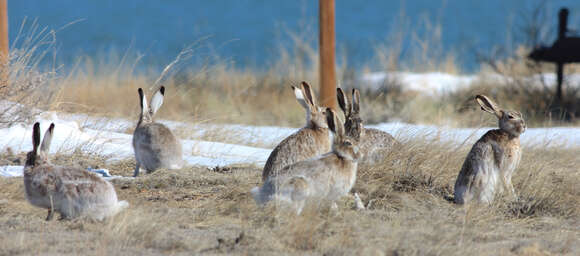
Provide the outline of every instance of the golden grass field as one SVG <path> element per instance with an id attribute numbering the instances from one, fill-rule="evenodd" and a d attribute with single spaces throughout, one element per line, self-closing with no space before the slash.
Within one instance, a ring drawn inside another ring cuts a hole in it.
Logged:
<path id="1" fill-rule="evenodd" d="M 514 175 L 513 182 L 520 200 L 499 197 L 492 206 L 459 206 L 452 203 L 454 181 L 469 147 L 444 145 L 423 140 L 418 136 L 414 141 L 404 141 L 402 146 L 393 150 L 382 165 L 359 168 L 358 179 L 353 190 L 359 193 L 368 209 L 359 211 L 353 209 L 353 200 L 347 197 L 339 203 L 339 211 L 333 211 L 322 205 L 312 202 L 301 216 L 278 210 L 273 206 L 258 209 L 248 191 L 260 183 L 261 169 L 250 166 L 211 168 L 190 167 L 173 171 L 162 170 L 134 179 L 118 179 L 113 181 L 120 199 L 130 202 L 130 207 L 116 216 L 103 222 L 96 222 L 82 219 L 45 222 L 46 210 L 31 206 L 25 199 L 22 178 L 1 178 L 0 184 L 0 255 L 181 255 L 204 254 L 251 255 L 287 254 L 296 255 L 578 255 L 580 251 L 580 176 L 578 170 L 580 149 L 562 150 L 558 149 L 524 148 L 523 160 Z M 97 166 L 110 169 L 114 175 L 130 176 L 134 167 L 134 160 L 105 165 L 104 159 L 83 155 L 68 156 L 58 155 L 52 158 L 56 164 Z M 23 161 L 24 155 L 2 154 L 2 161 Z"/>
<path id="2" fill-rule="evenodd" d="M 360 211 L 352 209 L 353 198 L 345 197 L 335 212 L 313 202 L 300 217 L 271 207 L 258 208 L 249 194 L 250 189 L 260 184 L 261 169 L 255 166 L 242 166 L 211 168 L 190 167 L 173 171 L 162 170 L 134 179 L 119 179 L 113 181 L 120 199 L 130 202 L 130 208 L 103 223 L 83 219 L 45 222 L 46 210 L 33 207 L 25 199 L 22 178 L 0 178 L 0 255 L 191 255 L 201 254 L 258 255 L 286 254 L 299 255 L 580 255 L 580 148 L 523 148 L 523 159 L 512 178 L 519 200 L 499 197 L 492 206 L 458 206 L 452 203 L 453 185 L 470 145 L 448 145 L 426 140 L 418 133 L 413 140 L 402 141 L 402 147 L 394 149 L 380 166 L 360 166 L 354 191 L 359 193 L 368 209 Z M 289 87 L 305 80 L 317 88 L 317 51 L 300 35 L 290 35 L 296 48 L 281 52 L 280 57 L 267 71 L 242 70 L 222 60 L 166 77 L 161 81 L 167 88 L 166 98 L 158 118 L 195 123 L 225 123 L 300 127 L 304 122 L 304 112 L 295 99 Z M 19 102 L 44 110 L 88 114 L 92 116 L 120 117 L 136 121 L 139 111 L 137 88 L 149 89 L 164 74 L 137 68 L 140 60 L 116 56 L 102 62 L 82 57 L 69 71 L 61 72 L 57 66 L 47 71 L 40 68 L 47 53 L 41 46 L 54 44 L 51 32 L 33 28 L 19 52 L 3 70 L 8 70 L 10 85 L 0 88 L 1 99 Z M 500 74 L 514 79 L 504 84 L 479 83 L 457 92 L 437 97 L 426 97 L 414 92 L 403 92 L 396 80 L 375 92 L 361 91 L 361 115 L 369 124 L 395 120 L 411 123 L 446 125 L 454 127 L 480 127 L 487 124 L 473 101 L 474 94 L 483 93 L 495 99 L 503 107 L 521 111 L 530 127 L 577 125 L 580 112 L 580 92 L 572 86 L 566 88 L 564 106 L 553 107 L 553 97 L 545 88 L 531 89 L 525 85 L 525 77 L 542 72 L 552 72 L 553 66 L 532 64 L 523 57 L 528 48 L 520 48 L 513 57 L 493 62 L 493 68 L 482 68 L 481 74 Z M 441 35 L 436 33 L 419 38 L 421 47 L 406 64 L 397 61 L 401 45 L 395 42 L 376 47 L 381 71 L 407 71 L 461 73 L 461 68 L 454 63 L 455 55 L 434 56 Z M 134 159 L 112 164 L 94 154 L 57 155 L 51 157 L 54 163 L 107 168 L 115 175 L 132 176 Z M 337 66 L 338 77 L 344 88 L 358 87 L 353 74 L 377 69 Z M 0 127 L 17 122 L 31 123 L 34 113 L 8 116 L 0 112 Z M 0 165 L 23 165 L 23 154 L 13 155 L 4 148 L 0 154 Z M 216 132 L 202 139 L 210 141 L 237 142 Z M 565 73 L 579 73 L 580 67 L 569 65 Z"/>

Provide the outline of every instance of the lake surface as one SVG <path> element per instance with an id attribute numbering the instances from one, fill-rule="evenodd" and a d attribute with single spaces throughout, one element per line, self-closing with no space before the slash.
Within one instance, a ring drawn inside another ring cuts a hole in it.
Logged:
<path id="1" fill-rule="evenodd" d="M 103 56 L 113 51 L 119 53 L 132 52 L 144 55 L 142 63 L 151 67 L 160 68 L 167 64 L 185 47 L 198 42 L 197 57 L 201 60 L 205 56 L 219 56 L 230 61 L 240 68 L 265 69 L 278 58 L 280 48 L 292 46 L 292 41 L 288 32 L 297 33 L 316 45 L 318 34 L 317 25 L 318 1 L 264 0 L 209 0 L 205 1 L 167 0 L 89 0 L 85 1 L 69 0 L 8 0 L 10 36 L 13 41 L 19 28 L 27 16 L 29 21 L 35 19 L 40 26 L 56 30 L 71 22 L 75 23 L 57 31 L 57 61 L 70 66 L 80 55 Z M 373 62 L 376 45 L 387 42 L 387 38 L 406 27 L 420 35 L 424 33 L 422 25 L 426 19 L 432 24 L 442 24 L 442 52 L 453 51 L 467 71 L 477 70 L 478 66 L 474 52 L 489 52 L 495 47 L 521 41 L 521 26 L 539 1 L 517 0 L 490 0 L 482 1 L 452 0 L 362 1 L 336 0 L 336 37 L 339 54 L 346 57 L 349 66 L 355 69 Z M 580 1 L 575 0 L 545 1 L 554 36 L 558 9 L 563 6 L 570 8 L 569 27 L 580 30 Z M 405 33 L 402 55 L 411 50 L 413 33 Z"/>

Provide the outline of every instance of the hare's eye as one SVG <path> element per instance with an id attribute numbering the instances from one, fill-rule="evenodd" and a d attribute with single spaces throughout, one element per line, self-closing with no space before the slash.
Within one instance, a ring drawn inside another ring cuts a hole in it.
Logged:
<path id="1" fill-rule="evenodd" d="M 350 141 L 346 141 L 345 140 L 344 145 L 349 146 L 353 145 L 352 144 Z"/>
<path id="2" fill-rule="evenodd" d="M 514 116 L 512 115 L 508 115 L 509 120 L 510 119 L 514 119 Z"/>

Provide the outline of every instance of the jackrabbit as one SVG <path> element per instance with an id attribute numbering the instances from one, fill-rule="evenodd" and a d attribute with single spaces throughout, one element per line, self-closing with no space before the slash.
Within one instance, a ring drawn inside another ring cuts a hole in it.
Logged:
<path id="1" fill-rule="evenodd" d="M 360 152 L 362 156 L 361 160 L 359 162 L 360 165 L 371 165 L 379 163 L 384 160 L 386 156 L 393 148 L 398 143 L 392 135 L 386 132 L 377 129 L 369 128 L 364 128 L 362 119 L 360 116 L 360 92 L 356 89 L 352 89 L 352 104 L 341 88 L 337 88 L 337 97 L 339 105 L 345 116 L 345 122 L 344 126 L 346 135 L 358 141 Z"/>
<path id="2" fill-rule="evenodd" d="M 454 201 L 458 204 L 462 204 L 467 203 L 474 199 L 479 202 L 488 203 L 492 202 L 496 193 L 501 193 L 505 187 L 510 191 L 513 197 L 517 198 L 511 181 L 512 175 L 518 165 L 521 158 L 521 151 L 519 137 L 526 129 L 526 125 L 520 112 L 514 111 L 504 110 L 500 108 L 490 99 L 483 95 L 477 95 L 475 99 L 483 111 L 493 114 L 499 119 L 499 129 L 490 130 L 485 134 L 476 142 L 467 156 L 462 167 L 455 184 Z"/>
<path id="3" fill-rule="evenodd" d="M 261 187 L 255 187 L 251 192 L 257 204 L 262 205 L 273 199 L 289 202 L 295 207 L 298 214 L 301 212 L 306 200 L 310 198 L 323 199 L 328 200 L 332 202 L 347 194 L 351 189 L 355 183 L 357 170 L 357 162 L 360 156 L 357 141 L 351 138 L 345 134 L 343 125 L 334 112 L 330 108 L 326 110 L 328 126 L 334 135 L 331 151 L 318 157 L 294 163 L 270 175 Z"/>
<path id="4" fill-rule="evenodd" d="M 27 154 L 27 158 L 24 170 L 24 185 L 27 200 L 34 206 L 48 209 L 47 221 L 52 219 L 55 211 L 60 213 L 61 219 L 85 216 L 98 220 L 112 216 L 128 206 L 127 201 L 118 201 L 114 187 L 107 181 L 103 179 L 96 174 L 81 168 L 51 165 L 48 158 L 49 150 L 55 125 L 51 124 L 47 130 L 41 144 L 40 123 L 35 123 L 33 130 L 33 150 Z"/>
<path id="5" fill-rule="evenodd" d="M 180 143 L 173 134 L 169 128 L 162 124 L 153 121 L 153 117 L 162 104 L 166 87 L 162 86 L 153 96 L 148 107 L 147 100 L 141 88 L 138 89 L 140 99 L 141 113 L 135 130 L 133 136 L 133 145 L 136 161 L 136 165 L 134 173 L 134 177 L 138 177 L 141 166 L 149 173 L 161 168 L 174 169 L 179 169 L 183 166 L 182 153 L 182 147 Z"/>
<path id="6" fill-rule="evenodd" d="M 263 182 L 271 175 L 288 165 L 314 157 L 329 152 L 331 147 L 331 141 L 325 114 L 325 109 L 316 105 L 315 96 L 309 84 L 302 82 L 300 88 L 292 86 L 295 96 L 298 101 L 306 111 L 306 126 L 291 135 L 278 144 L 271 153 L 264 167 L 262 175 Z"/>

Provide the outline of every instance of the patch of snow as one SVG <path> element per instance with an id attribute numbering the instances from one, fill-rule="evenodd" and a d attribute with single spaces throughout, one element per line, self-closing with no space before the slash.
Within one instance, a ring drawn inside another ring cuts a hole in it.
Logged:
<path id="1" fill-rule="evenodd" d="M 24 166 L 0 166 L 0 177 L 21 177 L 23 174 L 23 170 Z"/>
<path id="2" fill-rule="evenodd" d="M 170 121 L 166 123 L 173 129 L 183 127 L 196 133 L 190 137 L 202 137 L 206 132 L 208 136 L 218 131 L 220 133 L 230 133 L 236 136 L 235 144 L 214 142 L 192 139 L 181 139 L 184 160 L 189 167 L 197 165 L 211 167 L 237 164 L 264 165 L 273 147 L 286 137 L 298 129 L 295 128 L 264 126 L 202 124 L 192 125 L 187 123 Z M 56 124 L 50 151 L 51 154 L 61 153 L 70 154 L 77 150 L 106 157 L 110 161 L 133 159 L 132 134 L 125 133 L 134 125 L 131 121 L 123 119 L 112 119 L 102 120 L 84 115 L 74 115 L 51 112 L 44 112 L 36 118 L 40 123 L 43 134 L 52 121 Z M 452 143 L 458 145 L 471 145 L 488 130 L 493 128 L 486 127 L 478 128 L 454 128 L 429 125 L 417 125 L 401 123 L 383 123 L 367 126 L 388 132 L 401 139 L 414 138 L 419 137 L 444 143 Z M 580 128 L 572 127 L 556 127 L 552 128 L 529 128 L 521 137 L 521 142 L 524 147 L 580 147 Z M 32 124 L 15 124 L 10 127 L 0 129 L 0 152 L 9 148 L 15 153 L 31 151 L 32 147 L 31 143 L 32 129 Z M 5 166 L 0 168 L 0 176 L 10 177 L 22 175 L 22 166 Z M 248 146 L 257 144 L 266 145 L 265 148 Z M 105 172 L 105 176 L 110 175 Z"/>
<path id="3" fill-rule="evenodd" d="M 0 177 L 21 177 L 23 176 L 23 172 L 24 166 L 0 166 Z M 87 170 L 95 173 L 107 180 L 123 178 L 134 178 L 132 177 L 125 177 L 121 176 L 113 175 L 110 174 L 109 170 L 105 169 L 99 169 L 87 168 Z"/>
<path id="4" fill-rule="evenodd" d="M 390 82 L 395 82 L 400 85 L 404 91 L 415 91 L 428 96 L 434 96 L 457 91 L 458 89 L 466 88 L 474 83 L 483 81 L 490 82 L 494 82 L 501 84 L 515 80 L 511 77 L 505 76 L 498 74 L 468 75 L 454 75 L 446 73 L 435 72 L 425 73 L 401 72 L 374 72 L 362 75 L 359 79 L 361 88 L 376 90 L 386 85 Z M 543 73 L 524 78 L 521 80 L 530 86 L 546 86 L 552 89 L 556 84 L 557 79 L 555 73 Z M 580 74 L 567 74 L 564 79 L 565 85 L 577 87 L 580 86 Z"/>

